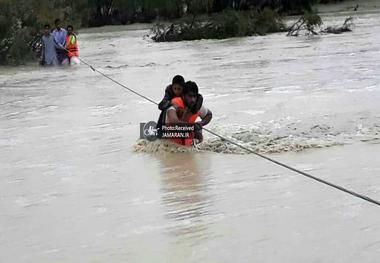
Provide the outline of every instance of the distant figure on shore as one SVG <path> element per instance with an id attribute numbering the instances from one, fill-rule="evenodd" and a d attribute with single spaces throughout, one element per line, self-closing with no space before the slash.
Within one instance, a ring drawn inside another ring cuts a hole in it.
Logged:
<path id="1" fill-rule="evenodd" d="M 60 19 L 56 19 L 55 22 L 55 27 L 56 27 L 53 31 L 53 35 L 56 42 L 57 46 L 56 50 L 57 54 L 58 63 L 61 64 L 68 64 L 67 50 L 66 52 L 65 47 L 67 32 L 64 28 L 61 27 L 61 23 Z"/>
<path id="2" fill-rule="evenodd" d="M 42 44 L 41 57 L 40 64 L 46 66 L 57 66 L 58 64 L 56 49 L 57 47 L 54 37 L 51 32 L 49 23 L 44 26 L 44 33 L 42 37 Z"/>
<path id="3" fill-rule="evenodd" d="M 75 65 L 80 64 L 79 55 L 78 43 L 77 38 L 73 31 L 73 27 L 72 25 L 68 25 L 67 28 L 67 33 L 66 40 L 65 49 L 68 50 L 68 57 L 70 65 Z"/>
<path id="4" fill-rule="evenodd" d="M 357 11 L 359 7 L 359 5 L 357 4 L 354 9 L 354 11 Z"/>

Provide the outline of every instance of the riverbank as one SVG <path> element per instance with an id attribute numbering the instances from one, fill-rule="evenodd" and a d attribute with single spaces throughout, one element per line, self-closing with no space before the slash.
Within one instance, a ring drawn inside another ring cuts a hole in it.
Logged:
<path id="1" fill-rule="evenodd" d="M 0 11 L 3 15 L 0 21 L 0 26 L 6 30 L 0 30 L 0 64 L 19 64 L 34 58 L 40 50 L 40 29 L 47 23 L 53 24 L 54 18 L 60 18 L 66 24 L 73 24 L 76 30 L 81 27 L 106 25 L 111 24 L 126 24 L 138 22 L 152 22 L 158 19 L 168 21 L 191 16 L 213 15 L 219 17 L 225 12 L 225 17 L 215 20 L 211 29 L 206 30 L 200 29 L 180 37 L 184 39 L 215 38 L 223 38 L 246 35 L 260 34 L 283 30 L 277 16 L 292 12 L 301 13 L 305 10 L 310 10 L 311 1 L 301 1 L 296 3 L 291 1 L 277 2 L 264 1 L 259 4 L 240 1 L 238 5 L 233 1 L 186 1 L 186 8 L 176 1 L 175 5 L 172 1 L 158 3 L 154 1 L 143 2 L 138 5 L 131 5 L 125 2 L 104 1 L 84 3 L 75 1 L 68 4 L 64 1 L 47 2 L 43 4 L 36 0 L 26 1 L 17 0 L 0 2 Z M 231 19 L 228 10 L 238 11 L 237 19 Z M 256 13 L 251 22 L 252 15 L 246 16 L 242 14 L 249 10 Z M 268 9 L 272 10 L 277 15 L 266 15 Z M 240 26 L 230 28 L 229 24 L 240 24 Z M 232 20 L 224 25 L 223 20 Z M 260 22 L 261 15 L 265 21 Z M 192 29 L 192 22 L 188 28 Z M 238 30 L 238 33 L 230 33 Z"/>
<path id="2" fill-rule="evenodd" d="M 348 18 L 350 16 L 356 17 L 362 15 L 379 12 L 380 8 L 380 5 L 374 0 L 358 1 L 354 1 L 350 0 L 337 3 L 321 4 L 314 6 L 318 11 L 322 17 L 328 17 L 329 15 L 339 11 L 340 14 L 346 14 Z M 154 24 L 147 23 L 143 24 L 136 23 L 136 24 L 127 25 L 111 26 L 107 26 L 87 28 L 83 28 L 79 29 L 79 33 L 94 32 L 99 32 L 108 33 L 108 31 L 126 31 L 143 29 L 152 28 Z M 240 36 L 245 35 L 254 35 L 257 30 L 252 30 L 252 32 L 240 33 L 243 31 L 247 31 L 245 25 L 242 25 L 242 30 L 237 27 L 232 31 L 239 31 L 238 33 L 232 34 L 211 34 L 211 38 L 223 38 Z M 293 22 L 298 19 L 298 16 L 290 16 L 282 18 L 284 22 L 288 27 Z M 193 39 L 204 38 L 203 35 L 207 38 L 207 34 L 200 32 L 199 36 L 191 37 L 186 37 L 186 39 Z M 15 65 L 35 63 L 36 62 L 24 60 L 22 61 L 18 61 Z M 259 30 L 258 34 L 263 34 L 268 30 L 268 26 L 264 26 L 263 30 Z M 338 23 L 334 24 L 334 26 L 341 26 L 344 21 L 344 19 Z M 276 31 L 283 31 L 281 24 L 275 27 L 282 29 L 273 30 Z M 164 25 L 170 26 L 170 22 L 164 22 L 160 25 Z M 358 10 L 354 12 L 354 8 L 359 4 Z M 30 54 L 27 56 L 30 57 Z"/>

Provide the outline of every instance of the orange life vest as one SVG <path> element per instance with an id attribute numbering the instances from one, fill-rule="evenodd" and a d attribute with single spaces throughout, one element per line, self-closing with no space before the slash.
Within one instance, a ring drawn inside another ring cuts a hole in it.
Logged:
<path id="1" fill-rule="evenodd" d="M 75 35 L 73 34 L 69 35 L 67 35 L 66 40 L 68 53 L 68 57 L 70 58 L 74 56 L 77 57 L 79 57 L 79 52 L 78 48 L 77 39 Z"/>
<path id="2" fill-rule="evenodd" d="M 178 138 L 172 138 L 171 140 L 175 142 L 176 143 L 184 145 L 189 146 L 193 145 L 193 141 L 194 133 L 193 135 L 192 133 L 191 138 L 183 138 L 185 139 Z M 185 109 L 185 104 L 182 98 L 180 97 L 176 97 L 171 100 L 171 103 L 174 107 L 182 109 Z M 194 114 L 190 115 L 183 116 L 185 117 L 182 119 L 181 120 L 191 124 L 194 123 L 199 115 L 199 111 Z"/>

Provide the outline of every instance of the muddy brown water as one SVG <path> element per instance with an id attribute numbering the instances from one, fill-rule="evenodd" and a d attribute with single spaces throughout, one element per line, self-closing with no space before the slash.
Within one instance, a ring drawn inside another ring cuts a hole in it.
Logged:
<path id="1" fill-rule="evenodd" d="M 380 251 L 380 208 L 315 182 L 227 145 L 208 135 L 198 151 L 179 153 L 138 141 L 139 123 L 157 119 L 158 111 L 155 106 L 113 84 L 82 65 L 78 68 L 62 69 L 43 69 L 33 66 L 0 69 L 0 262 L 354 262 L 378 262 Z M 206 106 L 214 112 L 214 118 L 209 128 L 271 157 L 328 180 L 380 200 L 380 106 L 380 36 L 380 16 L 375 12 L 357 14 L 355 31 L 347 34 L 289 38 L 282 34 L 222 40 L 208 40 L 174 43 L 154 43 L 143 37 L 148 31 L 144 29 L 127 30 L 123 27 L 107 27 L 79 34 L 81 57 L 110 76 L 157 101 L 161 99 L 165 87 L 173 75 L 181 74 L 199 84 Z M 325 15 L 329 24 L 340 24 L 346 16 L 345 12 Z"/>

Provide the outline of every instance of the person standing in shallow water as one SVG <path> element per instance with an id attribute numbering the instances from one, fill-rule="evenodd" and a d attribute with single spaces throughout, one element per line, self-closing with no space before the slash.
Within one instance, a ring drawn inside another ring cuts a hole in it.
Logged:
<path id="1" fill-rule="evenodd" d="M 77 38 L 73 31 L 73 27 L 72 25 L 68 25 L 67 28 L 67 34 L 65 47 L 68 52 L 68 56 L 70 65 L 73 65 L 80 64 L 79 56 L 79 52 Z"/>
<path id="2" fill-rule="evenodd" d="M 44 33 L 42 37 L 42 44 L 41 57 L 40 64 L 46 66 L 57 66 L 58 64 L 56 49 L 57 46 L 53 36 L 50 29 L 50 25 L 46 24 L 44 27 Z"/>
<path id="3" fill-rule="evenodd" d="M 60 19 L 56 19 L 55 21 L 55 25 L 56 27 L 53 31 L 53 35 L 57 45 L 56 51 L 57 53 L 57 57 L 59 64 L 67 64 L 68 62 L 67 52 L 65 48 L 66 39 L 67 35 L 67 31 L 63 28 L 61 27 L 61 23 Z"/>

